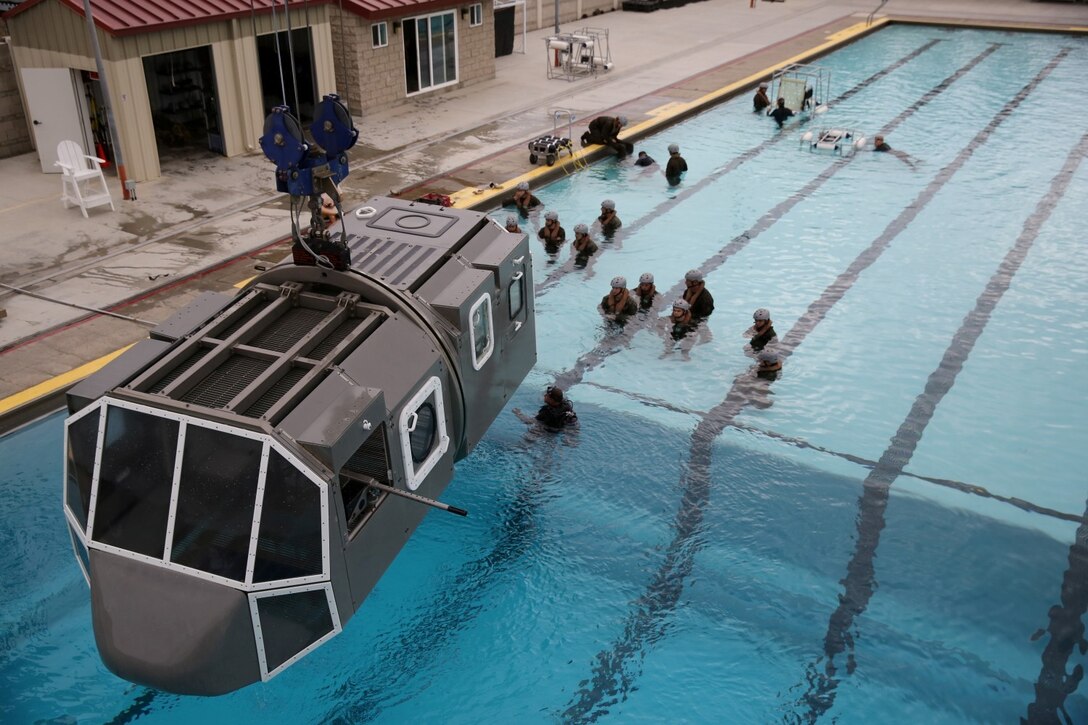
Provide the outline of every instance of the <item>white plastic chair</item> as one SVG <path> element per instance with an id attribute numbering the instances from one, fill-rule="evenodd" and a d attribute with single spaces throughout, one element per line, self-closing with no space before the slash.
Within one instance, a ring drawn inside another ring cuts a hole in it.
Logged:
<path id="1" fill-rule="evenodd" d="M 62 202 L 67 209 L 72 204 L 80 208 L 84 217 L 88 217 L 87 209 L 108 204 L 115 211 L 111 195 L 100 165 L 106 160 L 84 154 L 79 144 L 69 139 L 59 143 L 57 147 L 58 160 L 55 164 L 62 169 Z"/>

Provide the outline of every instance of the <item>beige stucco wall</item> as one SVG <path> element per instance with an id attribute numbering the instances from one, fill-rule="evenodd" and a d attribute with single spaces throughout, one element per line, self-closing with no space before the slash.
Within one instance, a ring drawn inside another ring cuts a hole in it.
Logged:
<path id="1" fill-rule="evenodd" d="M 232 156 L 257 150 L 264 120 L 255 36 L 284 29 L 282 14 L 276 27 L 269 13 L 242 18 L 120 37 L 98 32 L 127 177 L 140 182 L 156 178 L 161 174 L 143 66 L 143 57 L 203 46 L 211 46 L 226 156 Z M 55 0 L 39 4 L 10 19 L 12 46 L 16 67 L 96 69 L 84 18 Z M 292 16 L 293 27 L 309 22 L 312 32 L 317 90 L 320 95 L 335 91 L 335 69 L 327 8 L 323 5 Z"/>
<path id="2" fill-rule="evenodd" d="M 340 93 L 353 114 L 365 115 L 408 100 L 405 81 L 403 40 L 400 31 L 394 32 L 394 19 L 388 19 L 388 45 L 381 48 L 372 48 L 372 21 L 350 13 L 339 16 L 339 9 L 330 5 L 332 36 L 336 39 L 336 60 Z M 482 4 L 482 25 L 470 27 L 467 16 L 462 18 L 458 8 L 453 9 L 458 47 L 458 82 L 438 89 L 412 94 L 413 98 L 435 93 L 440 93 L 493 78 L 495 74 L 494 43 L 494 14 L 490 2 Z M 395 19 L 399 23 L 416 16 Z M 342 26 L 344 41 L 339 41 Z"/>

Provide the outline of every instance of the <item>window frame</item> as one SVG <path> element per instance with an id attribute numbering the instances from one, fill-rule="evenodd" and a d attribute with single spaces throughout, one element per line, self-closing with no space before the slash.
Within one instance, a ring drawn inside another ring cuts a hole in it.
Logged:
<path id="1" fill-rule="evenodd" d="M 483 25 L 483 7 L 482 3 L 475 3 L 469 6 L 469 27 L 477 27 Z"/>
<path id="2" fill-rule="evenodd" d="M 381 21 L 371 24 L 372 45 L 372 49 L 376 49 L 388 47 L 389 43 L 388 36 L 388 21 Z"/>
<path id="3" fill-rule="evenodd" d="M 460 82 L 460 61 L 458 27 L 455 10 L 451 10 L 410 17 L 402 20 L 402 34 L 407 37 L 404 27 L 409 23 L 417 27 L 419 21 L 426 20 L 429 29 L 431 19 L 436 17 L 449 16 L 452 21 L 451 27 L 453 35 L 452 43 L 454 79 L 435 84 L 432 77 L 428 86 L 422 86 L 422 74 L 420 70 L 419 36 L 417 31 L 413 33 L 415 40 L 415 49 L 416 75 L 419 88 L 413 92 L 408 89 L 408 80 L 407 67 L 405 67 L 404 84 L 406 97 L 411 97 L 443 88 L 456 85 Z M 403 57 L 406 64 L 408 61 L 407 48 Z M 430 35 L 428 31 L 428 52 L 430 48 Z"/>
<path id="4" fill-rule="evenodd" d="M 490 293 L 486 291 L 471 307 L 469 313 L 469 322 L 472 363 L 474 370 L 480 370 L 487 362 L 494 351 L 495 345 L 493 309 Z M 479 308 L 486 305 L 487 314 L 487 346 L 481 355 L 477 355 L 476 336 L 476 328 L 473 322 L 474 315 Z"/>
<path id="5" fill-rule="evenodd" d="M 398 426 L 406 486 L 413 491 L 419 487 L 449 448 L 450 441 L 446 427 L 445 409 L 441 379 L 432 375 L 402 408 L 398 420 Z M 433 406 L 435 410 L 436 426 L 435 437 L 437 444 L 432 444 L 431 450 L 423 461 L 418 464 L 414 462 L 411 449 L 410 434 L 415 426 L 410 431 L 408 427 L 409 420 L 424 403 L 429 401 L 432 395 L 434 399 Z"/>

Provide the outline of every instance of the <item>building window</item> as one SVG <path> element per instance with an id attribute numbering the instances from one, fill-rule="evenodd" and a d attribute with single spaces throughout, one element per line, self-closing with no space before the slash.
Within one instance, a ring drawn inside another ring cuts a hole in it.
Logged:
<path id="1" fill-rule="evenodd" d="M 453 11 L 405 20 L 402 25 L 405 55 L 406 90 L 409 95 L 457 82 L 457 48 L 454 15 Z"/>
<path id="2" fill-rule="evenodd" d="M 469 7 L 469 25 L 474 27 L 482 25 L 483 19 L 482 3 L 475 3 Z"/>
<path id="3" fill-rule="evenodd" d="M 372 24 L 371 28 L 372 32 L 372 48 L 380 48 L 388 46 L 388 27 L 387 22 L 383 21 L 378 23 Z"/>

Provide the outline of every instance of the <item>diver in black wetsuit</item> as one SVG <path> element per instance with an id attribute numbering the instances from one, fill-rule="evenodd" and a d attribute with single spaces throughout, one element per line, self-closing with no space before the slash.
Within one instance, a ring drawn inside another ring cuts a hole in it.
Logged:
<path id="1" fill-rule="evenodd" d="M 549 386 L 546 390 L 543 397 L 544 403 L 540 408 L 534 418 L 530 418 L 518 408 L 514 408 L 512 412 L 528 425 L 538 421 L 545 429 L 555 432 L 568 428 L 576 427 L 579 422 L 572 403 L 565 395 L 563 390 L 557 386 Z"/>

